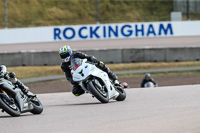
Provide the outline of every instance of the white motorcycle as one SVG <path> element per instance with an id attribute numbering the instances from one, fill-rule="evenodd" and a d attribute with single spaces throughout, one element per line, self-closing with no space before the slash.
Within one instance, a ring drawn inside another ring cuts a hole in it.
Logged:
<path id="1" fill-rule="evenodd" d="M 153 88 L 158 86 L 156 85 L 154 85 L 154 83 L 150 81 L 146 83 L 145 82 L 144 88 Z"/>
<path id="2" fill-rule="evenodd" d="M 103 71 L 96 67 L 94 63 L 89 62 L 85 59 L 74 58 L 71 63 L 73 68 L 72 74 L 73 78 L 73 81 L 78 82 L 79 84 L 86 93 L 90 93 L 95 97 L 101 102 L 104 103 L 108 103 L 110 99 L 121 101 L 125 100 L 126 96 L 126 94 L 124 90 L 124 87 L 120 85 L 119 86 L 115 86 L 111 81 L 108 76 L 107 73 Z"/>

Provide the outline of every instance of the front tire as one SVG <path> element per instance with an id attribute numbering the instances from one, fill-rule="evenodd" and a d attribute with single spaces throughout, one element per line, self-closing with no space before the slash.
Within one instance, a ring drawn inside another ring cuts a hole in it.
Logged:
<path id="1" fill-rule="evenodd" d="M 19 108 L 18 107 L 15 103 L 12 103 L 12 104 L 7 101 L 1 94 L 0 96 L 0 105 L 1 109 L 4 109 L 2 110 L 8 113 L 8 114 L 14 117 L 16 117 L 20 116 L 21 113 Z"/>
<path id="2" fill-rule="evenodd" d="M 33 97 L 35 98 L 31 99 L 31 102 L 33 106 L 33 111 L 32 109 L 31 113 L 36 114 L 41 114 L 43 111 L 43 106 L 39 99 L 37 97 Z"/>
<path id="3" fill-rule="evenodd" d="M 92 81 L 90 81 L 88 82 L 87 87 L 92 94 L 102 103 L 108 103 L 109 102 L 109 98 L 105 89 L 100 89 L 99 86 L 101 86 L 101 85 L 97 79 L 96 79 Z M 96 82 L 100 84 L 98 86 L 96 83 Z"/>

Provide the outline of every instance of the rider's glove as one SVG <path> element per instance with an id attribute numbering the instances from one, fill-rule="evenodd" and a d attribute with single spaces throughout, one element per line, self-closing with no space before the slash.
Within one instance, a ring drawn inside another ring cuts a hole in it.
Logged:
<path id="1" fill-rule="evenodd" d="M 10 72 L 9 75 L 10 78 L 15 78 L 15 73 L 14 72 Z"/>
<path id="2" fill-rule="evenodd" d="M 98 64 L 100 67 L 104 67 L 106 65 L 101 61 L 99 61 Z"/>
<path id="3" fill-rule="evenodd" d="M 15 73 L 13 72 L 9 72 L 8 76 L 9 74 L 9 81 L 11 81 L 14 85 L 17 81 L 17 78 L 15 77 Z"/>

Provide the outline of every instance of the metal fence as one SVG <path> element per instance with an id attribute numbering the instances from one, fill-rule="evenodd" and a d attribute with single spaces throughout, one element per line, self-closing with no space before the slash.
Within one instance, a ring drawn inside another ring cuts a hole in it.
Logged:
<path id="1" fill-rule="evenodd" d="M 189 12 L 194 14 L 197 13 L 199 14 L 200 12 L 200 0 L 174 0 L 174 11 L 181 11 L 183 13 L 187 13 L 187 6 L 189 6 Z"/>

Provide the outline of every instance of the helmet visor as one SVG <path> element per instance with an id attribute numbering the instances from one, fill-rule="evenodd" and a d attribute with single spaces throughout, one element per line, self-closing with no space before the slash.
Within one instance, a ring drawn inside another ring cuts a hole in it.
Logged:
<path id="1" fill-rule="evenodd" d="M 67 53 L 61 54 L 60 55 L 61 58 L 64 59 L 65 59 L 70 56 L 70 53 L 68 51 Z"/>

